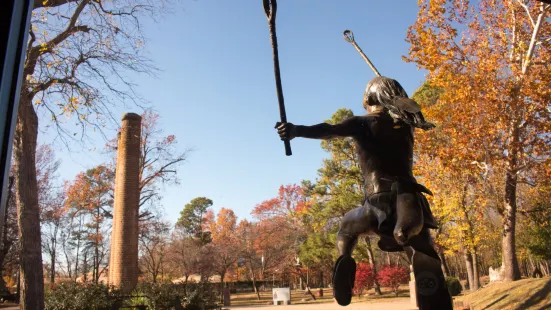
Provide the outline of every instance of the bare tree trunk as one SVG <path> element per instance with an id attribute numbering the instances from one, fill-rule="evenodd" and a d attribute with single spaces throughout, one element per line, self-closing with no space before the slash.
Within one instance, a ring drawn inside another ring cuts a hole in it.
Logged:
<path id="1" fill-rule="evenodd" d="M 470 291 L 474 291 L 473 286 L 474 288 L 474 283 L 472 255 L 466 250 L 465 250 L 464 254 L 465 264 L 467 272 L 467 278 L 469 286 Z"/>
<path id="2" fill-rule="evenodd" d="M 456 265 L 458 272 L 458 277 L 461 278 L 468 278 L 468 275 L 465 269 L 465 264 L 462 264 L 460 261 L 460 255 L 455 255 L 456 261 Z"/>
<path id="3" fill-rule="evenodd" d="M 88 268 L 89 270 L 88 263 L 88 251 L 84 251 L 84 255 L 82 267 L 83 282 L 87 282 L 88 280 Z"/>
<path id="4" fill-rule="evenodd" d="M 221 292 L 223 292 L 224 286 L 224 280 L 226 272 L 225 268 L 221 273 L 220 271 L 220 276 Z"/>
<path id="5" fill-rule="evenodd" d="M 313 300 L 316 300 L 316 298 L 314 294 L 312 293 L 308 284 L 308 281 L 303 281 L 303 277 L 304 277 L 301 271 L 299 270 L 297 270 L 297 274 L 299 277 L 300 285 L 300 289 L 302 290 L 306 290 L 306 294 L 307 293 L 311 296 Z M 306 288 L 304 289 L 302 288 L 302 284 L 305 283 L 306 283 Z"/>
<path id="6" fill-rule="evenodd" d="M 75 280 L 78 276 L 79 272 L 79 260 L 81 244 L 81 232 L 83 222 L 82 217 L 82 213 L 79 217 L 79 222 L 77 238 L 76 256 L 75 263 L 74 274 Z"/>
<path id="7" fill-rule="evenodd" d="M 64 251 L 65 259 L 67 263 L 67 271 L 69 279 L 72 279 L 72 266 L 71 268 L 72 263 L 70 262 L 69 255 L 65 247 L 64 246 Z"/>
<path id="8" fill-rule="evenodd" d="M 520 279 L 520 272 L 516 252 L 515 236 L 516 224 L 516 200 L 517 176 L 515 172 L 509 169 L 506 173 L 505 196 L 505 205 L 503 227 L 502 252 L 502 256 L 504 268 L 504 281 L 515 281 Z M 509 165 L 513 167 L 516 165 L 516 159 Z M 518 136 L 518 131 L 515 135 L 513 136 Z M 518 141 L 518 137 L 514 140 Z"/>
<path id="9" fill-rule="evenodd" d="M 532 271 L 536 269 L 536 267 L 532 256 L 530 255 L 528 255 L 528 258 Z"/>
<path id="10" fill-rule="evenodd" d="M 185 275 L 184 276 L 184 295 L 187 295 L 187 290 L 189 275 L 187 274 Z"/>
<path id="11" fill-rule="evenodd" d="M 57 252 L 57 237 L 60 224 L 60 219 L 56 219 L 54 222 L 54 230 L 52 234 L 51 241 L 51 250 L 50 254 L 51 270 L 50 279 L 51 283 L 55 283 L 56 268 Z"/>
<path id="12" fill-rule="evenodd" d="M 479 268 L 478 265 L 478 256 L 476 250 L 475 248 L 475 250 L 472 254 L 473 274 L 473 284 L 471 290 L 471 291 L 478 290 L 480 287 Z"/>
<path id="13" fill-rule="evenodd" d="M 257 296 L 257 300 L 260 300 L 260 295 L 256 285 L 256 278 L 254 270 L 252 266 L 250 268 L 252 279 L 254 291 Z"/>
<path id="14" fill-rule="evenodd" d="M 3 273 L 4 265 L 5 258 L 9 251 L 11 247 L 13 242 L 9 240 L 7 236 L 8 234 L 8 225 L 7 225 L 10 202 L 12 198 L 12 191 L 14 182 L 14 178 L 10 176 L 8 185 L 7 194 L 6 205 L 4 211 L 3 217 L 3 221 L 4 225 L 2 235 L 2 246 L 0 252 L 0 275 Z M 4 291 L 7 289 L 4 279 L 0 276 L 0 291 Z"/>
<path id="15" fill-rule="evenodd" d="M 480 276 L 484 276 L 488 275 L 489 270 L 488 269 L 487 261 L 483 259 L 481 259 L 480 264 L 480 269 L 482 272 L 481 271 Z"/>
<path id="16" fill-rule="evenodd" d="M 367 246 L 368 261 L 372 268 L 375 276 L 374 279 L 374 286 L 375 290 L 378 295 L 382 295 L 381 289 L 377 279 L 377 271 L 375 263 L 375 261 L 371 245 L 370 239 L 371 238 L 367 237 L 365 239 Z"/>
<path id="17" fill-rule="evenodd" d="M 56 242 L 57 228 L 58 230 L 57 225 L 54 229 L 53 235 L 51 238 L 51 247 L 50 258 L 51 268 L 50 281 L 51 283 L 55 283 L 55 274 L 56 254 Z"/>
<path id="18" fill-rule="evenodd" d="M 100 210 L 99 206 L 100 202 L 98 201 L 97 211 L 96 216 L 97 216 L 96 221 L 96 228 L 95 226 L 96 234 L 95 247 L 94 268 L 94 283 L 98 285 L 99 279 L 99 269 L 100 265 L 99 244 L 99 222 L 98 220 L 100 216 Z"/>
<path id="19" fill-rule="evenodd" d="M 539 265 L 541 269 L 541 271 L 544 277 L 548 276 L 548 271 L 546 269 L 546 263 L 545 261 L 541 261 L 540 263 L 539 261 Z"/>
<path id="20" fill-rule="evenodd" d="M 19 241 L 21 280 L 22 287 L 20 309 L 44 309 L 44 288 L 40 224 L 40 213 L 38 201 L 38 189 L 35 160 L 38 130 L 38 119 L 32 104 L 32 97 L 23 90 L 21 95 L 14 140 L 14 164 L 16 180 L 16 193 L 17 213 L 19 229 Z"/>
<path id="21" fill-rule="evenodd" d="M 441 261 L 441 267 L 445 277 L 451 276 L 450 275 L 450 271 L 446 260 L 445 254 L 442 248 L 440 247 L 438 247 L 438 255 Z"/>

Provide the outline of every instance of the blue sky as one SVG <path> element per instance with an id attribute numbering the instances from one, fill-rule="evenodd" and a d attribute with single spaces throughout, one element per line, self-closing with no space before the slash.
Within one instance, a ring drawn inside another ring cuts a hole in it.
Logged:
<path id="1" fill-rule="evenodd" d="M 181 148 L 194 148 L 188 160 L 180 169 L 181 185 L 164 188 L 162 204 L 168 221 L 175 222 L 185 204 L 195 197 L 204 196 L 213 199 L 215 211 L 222 207 L 233 209 L 240 218 L 247 217 L 255 204 L 275 196 L 280 185 L 298 183 L 304 179 L 314 179 L 325 155 L 321 149 L 319 141 L 296 139 L 291 142 L 294 155 L 287 157 L 273 127 L 279 116 L 268 27 L 261 0 L 218 1 L 212 0 L 182 1 L 172 13 L 157 23 L 150 22 L 146 24 L 150 56 L 161 70 L 157 78 L 137 75 L 131 78 L 140 85 L 139 90 L 161 117 L 161 125 L 167 134 L 175 134 Z M 416 1 L 392 0 L 381 1 L 367 0 L 343 1 L 279 0 L 278 5 L 277 24 L 281 73 L 288 120 L 296 124 L 314 124 L 326 120 L 340 107 L 350 108 L 357 114 L 365 113 L 361 104 L 365 85 L 374 75 L 352 46 L 343 40 L 342 31 L 352 29 L 358 43 L 383 75 L 398 79 L 410 95 L 424 80 L 424 72 L 418 71 L 415 65 L 403 62 L 400 57 L 407 54 L 408 45 L 405 41 L 407 27 L 414 22 L 417 12 Z M 82 170 L 100 164 L 105 159 L 97 152 L 68 152 L 60 149 L 57 154 L 62 159 L 61 178 L 71 179 Z M 50 142 L 54 137 L 41 135 L 41 142 Z M 97 149 L 103 148 L 105 141 L 97 138 Z M 135 107 L 134 112 L 142 113 Z"/>

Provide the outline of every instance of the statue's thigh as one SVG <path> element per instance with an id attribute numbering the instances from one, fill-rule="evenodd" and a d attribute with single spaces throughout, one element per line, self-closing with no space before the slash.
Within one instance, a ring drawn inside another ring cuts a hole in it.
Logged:
<path id="1" fill-rule="evenodd" d="M 357 236 L 364 235 L 376 232 L 378 223 L 377 218 L 370 205 L 364 205 L 364 206 L 356 208 L 346 213 L 341 223 L 340 231 L 349 235 L 353 236 Z"/>

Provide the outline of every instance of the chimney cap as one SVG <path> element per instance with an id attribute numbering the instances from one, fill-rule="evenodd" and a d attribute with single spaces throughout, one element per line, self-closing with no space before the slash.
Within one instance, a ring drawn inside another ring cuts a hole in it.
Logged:
<path id="1" fill-rule="evenodd" d="M 123 122 L 125 120 L 141 120 L 141 116 L 135 113 L 126 113 L 124 114 L 123 114 L 122 118 Z"/>

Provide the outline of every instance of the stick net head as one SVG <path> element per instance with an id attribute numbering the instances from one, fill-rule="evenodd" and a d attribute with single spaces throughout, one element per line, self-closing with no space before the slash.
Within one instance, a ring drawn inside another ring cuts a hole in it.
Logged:
<path id="1" fill-rule="evenodd" d="M 346 30 L 343 32 L 344 38 L 345 40 L 350 43 L 354 42 L 354 36 L 352 31 L 350 30 Z"/>

